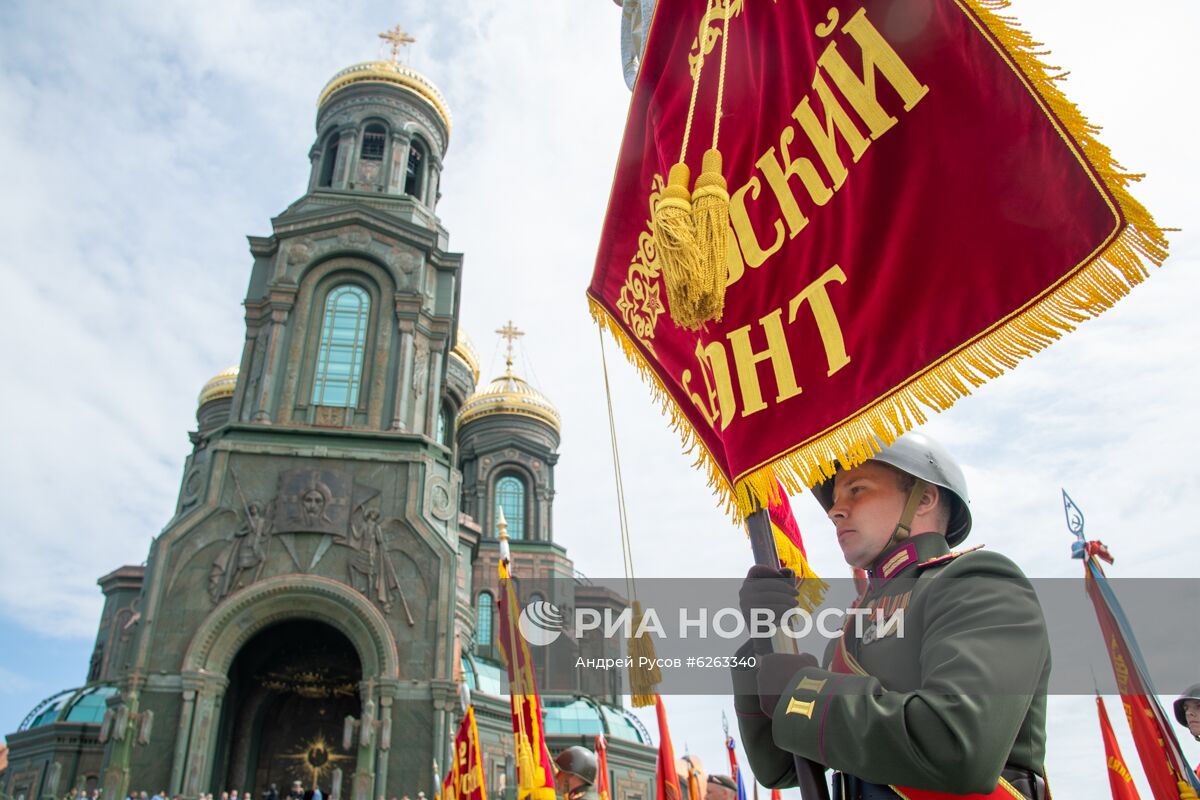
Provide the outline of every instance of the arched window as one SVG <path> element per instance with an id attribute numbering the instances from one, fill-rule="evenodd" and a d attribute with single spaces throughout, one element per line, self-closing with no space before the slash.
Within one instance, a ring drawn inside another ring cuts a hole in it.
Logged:
<path id="1" fill-rule="evenodd" d="M 525 539 L 525 485 L 520 479 L 510 474 L 499 479 L 496 484 L 496 503 L 503 511 L 507 524 L 508 538 L 515 540 Z"/>
<path id="2" fill-rule="evenodd" d="M 426 156 L 425 146 L 419 139 L 413 138 L 410 144 L 406 171 L 404 193 L 420 200 L 424 182 L 424 175 Z"/>
<path id="3" fill-rule="evenodd" d="M 454 422 L 456 414 L 454 407 L 448 403 L 443 403 L 440 407 L 436 421 L 435 436 L 436 441 L 447 447 L 453 447 L 454 427 Z"/>
<path id="4" fill-rule="evenodd" d="M 386 142 L 386 130 L 384 126 L 376 122 L 367 126 L 364 132 L 360 155 L 361 160 L 379 161 L 383 159 Z"/>
<path id="5" fill-rule="evenodd" d="M 493 596 L 488 592 L 481 592 L 477 597 L 476 646 L 476 652 L 490 654 L 493 638 Z"/>
<path id="6" fill-rule="evenodd" d="M 313 383 L 312 404 L 325 406 L 350 407 L 357 404 L 362 374 L 370 300 L 366 291 L 357 285 L 343 284 L 331 290 L 326 299 Z"/>
<path id="7" fill-rule="evenodd" d="M 331 187 L 337 158 L 339 135 L 335 132 L 328 137 L 322 160 L 320 178 L 317 184 L 321 187 Z"/>

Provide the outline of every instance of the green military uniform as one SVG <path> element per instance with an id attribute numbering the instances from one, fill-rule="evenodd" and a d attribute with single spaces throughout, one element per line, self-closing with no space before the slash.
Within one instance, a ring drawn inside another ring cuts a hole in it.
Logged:
<path id="1" fill-rule="evenodd" d="M 993 791 L 1005 766 L 1044 775 L 1046 696 L 1050 664 L 1049 644 L 1042 612 L 1031 584 L 1011 559 L 982 549 L 951 555 L 944 536 L 926 532 L 887 550 L 873 565 L 870 584 L 858 606 L 873 609 L 857 639 L 852 622 L 843 637 L 845 650 L 866 674 L 846 674 L 812 666 L 803 668 L 794 676 L 770 717 L 760 710 L 756 670 L 734 670 L 735 704 L 747 757 L 759 782 L 774 789 L 796 785 L 793 753 L 870 783 L 962 794 Z M 903 637 L 895 626 L 872 626 L 879 608 L 890 614 L 903 607 Z M 835 661 L 836 641 L 825 659 L 826 668 Z"/>
<path id="2" fill-rule="evenodd" d="M 569 800 L 599 800 L 599 796 L 594 785 L 586 785 L 578 788 L 569 795 Z"/>

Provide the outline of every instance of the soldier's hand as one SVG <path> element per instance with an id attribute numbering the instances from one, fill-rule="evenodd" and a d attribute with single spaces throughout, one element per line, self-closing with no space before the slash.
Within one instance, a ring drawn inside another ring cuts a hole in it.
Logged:
<path id="1" fill-rule="evenodd" d="M 1189 782 L 1181 781 L 1178 784 L 1180 795 L 1180 800 L 1199 800 L 1196 792 Z"/>
<path id="2" fill-rule="evenodd" d="M 797 673 L 804 668 L 817 666 L 816 658 L 810 654 L 796 654 L 770 653 L 761 657 L 758 675 L 758 690 L 760 707 L 766 715 L 772 716 L 781 696 Z"/>
<path id="3" fill-rule="evenodd" d="M 756 565 L 751 567 L 739 592 L 739 605 L 748 630 L 754 632 L 756 621 L 752 615 L 752 609 L 762 609 L 766 611 L 770 620 L 776 624 L 783 614 L 797 605 L 795 574 L 789 569 L 781 570 L 761 565 Z M 756 655 L 764 655 L 772 652 L 771 639 L 766 637 L 752 637 Z M 763 616 L 763 612 L 759 611 L 759 617 Z"/>

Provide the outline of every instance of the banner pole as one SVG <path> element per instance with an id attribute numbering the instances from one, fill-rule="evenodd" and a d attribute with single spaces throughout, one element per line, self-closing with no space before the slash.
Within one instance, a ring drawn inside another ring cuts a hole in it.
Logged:
<path id="1" fill-rule="evenodd" d="M 757 509 L 745 518 L 755 564 L 778 569 L 780 564 L 768 511 L 762 507 Z M 829 800 L 829 793 L 825 779 L 824 766 L 795 755 L 795 768 L 798 786 L 803 800 Z M 795 640 L 778 630 L 772 642 L 774 652 L 798 654 L 798 646 Z"/>

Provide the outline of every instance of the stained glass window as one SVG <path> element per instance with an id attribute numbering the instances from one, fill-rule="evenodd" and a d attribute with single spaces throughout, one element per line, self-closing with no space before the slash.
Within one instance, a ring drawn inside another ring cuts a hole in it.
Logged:
<path id="1" fill-rule="evenodd" d="M 487 592 L 481 592 L 478 597 L 476 633 L 476 651 L 490 656 L 492 644 L 493 630 L 493 596 Z"/>
<path id="2" fill-rule="evenodd" d="M 317 405 L 340 407 L 350 407 L 357 403 L 362 374 L 370 300 L 366 291 L 357 285 L 345 284 L 332 289 L 326 300 L 313 384 L 312 402 Z"/>
<path id="3" fill-rule="evenodd" d="M 498 479 L 496 486 L 496 502 L 503 511 L 508 526 L 507 530 L 509 538 L 515 540 L 525 539 L 525 485 L 519 478 L 509 475 Z"/>

